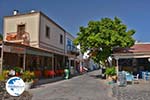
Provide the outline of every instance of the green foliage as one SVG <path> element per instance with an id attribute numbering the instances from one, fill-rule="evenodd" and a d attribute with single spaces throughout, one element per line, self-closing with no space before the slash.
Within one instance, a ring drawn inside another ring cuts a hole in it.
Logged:
<path id="1" fill-rule="evenodd" d="M 5 78 L 1 73 L 0 75 L 0 81 L 4 81 L 5 79 Z"/>
<path id="2" fill-rule="evenodd" d="M 76 34 L 78 35 L 77 37 L 74 41 L 75 46 L 76 45 L 80 44 L 81 50 L 82 53 L 87 52 L 85 51 L 90 50 L 91 54 L 94 53 L 96 54 L 91 58 L 95 59 L 93 60 L 99 63 L 100 61 L 104 61 L 103 62 L 111 55 L 114 48 L 117 47 L 129 47 L 133 45 L 135 41 L 132 36 L 134 35 L 135 31 L 136 30 L 128 30 L 126 25 L 122 23 L 120 19 L 116 17 L 113 20 L 109 18 L 103 18 L 99 21 L 91 21 L 89 22 L 87 27 L 80 27 L 80 29 L 79 33 Z"/>
<path id="3" fill-rule="evenodd" d="M 115 67 L 108 67 L 107 69 L 106 67 L 106 71 L 105 74 L 109 76 L 111 76 L 116 75 L 116 71 Z"/>
<path id="4" fill-rule="evenodd" d="M 15 72 L 21 73 L 19 72 L 21 72 L 21 68 L 17 67 L 12 68 L 16 71 Z"/>
<path id="5" fill-rule="evenodd" d="M 2 77 L 3 75 L 4 79 L 7 79 L 8 78 L 9 70 L 3 70 L 2 73 Z"/>
<path id="6" fill-rule="evenodd" d="M 8 79 L 9 70 L 3 70 L 1 75 L 0 73 L 0 81 L 4 81 L 4 80 Z"/>
<path id="7" fill-rule="evenodd" d="M 21 76 L 25 83 L 26 82 L 30 82 L 34 80 L 35 76 L 34 72 L 28 71 L 24 71 L 22 75 L 23 76 Z"/>
<path id="8" fill-rule="evenodd" d="M 4 40 L 3 39 L 3 36 L 0 32 L 0 41 Z"/>

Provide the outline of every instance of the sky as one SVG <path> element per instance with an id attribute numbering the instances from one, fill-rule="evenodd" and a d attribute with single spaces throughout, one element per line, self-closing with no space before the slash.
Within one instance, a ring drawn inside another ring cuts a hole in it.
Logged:
<path id="1" fill-rule="evenodd" d="M 134 37 L 135 40 L 143 42 L 150 42 L 150 14 L 150 0 L 0 0 L 0 33 L 3 33 L 3 17 L 5 16 L 9 16 L 13 14 L 13 10 L 19 10 L 19 13 L 26 13 L 32 11 L 30 10 L 40 11 L 47 15 L 49 17 L 67 31 L 75 36 L 79 31 L 79 27 L 82 26 L 87 26 L 88 22 L 91 20 L 97 21 L 102 19 L 100 18 L 103 18 L 108 17 L 113 19 L 115 16 L 119 17 L 122 21 L 122 22 L 128 26 L 128 29 L 132 29 L 136 30 Z"/>

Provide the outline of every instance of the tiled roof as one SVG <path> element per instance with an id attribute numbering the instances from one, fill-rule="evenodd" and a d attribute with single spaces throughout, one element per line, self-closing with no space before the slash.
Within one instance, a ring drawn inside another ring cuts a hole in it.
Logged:
<path id="1" fill-rule="evenodd" d="M 146 44 L 142 43 L 137 43 L 139 44 L 136 44 L 129 48 L 118 48 L 114 49 L 114 53 L 135 53 L 146 52 L 150 52 L 150 43 L 148 44 L 144 43 Z"/>

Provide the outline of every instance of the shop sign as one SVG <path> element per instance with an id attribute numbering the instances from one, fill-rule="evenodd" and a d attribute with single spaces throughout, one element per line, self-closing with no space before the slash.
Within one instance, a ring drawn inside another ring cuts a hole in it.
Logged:
<path id="1" fill-rule="evenodd" d="M 10 46 L 7 46 L 3 45 L 3 51 L 6 52 L 11 52 Z"/>
<path id="2" fill-rule="evenodd" d="M 25 53 L 25 48 L 18 47 L 10 46 L 5 46 L 4 44 L 4 52 L 19 53 Z"/>
<path id="3" fill-rule="evenodd" d="M 12 77 L 9 79 L 8 80 L 6 84 L 6 89 L 8 93 L 12 96 L 19 96 L 24 92 L 25 88 L 25 84 L 23 80 L 19 77 Z"/>

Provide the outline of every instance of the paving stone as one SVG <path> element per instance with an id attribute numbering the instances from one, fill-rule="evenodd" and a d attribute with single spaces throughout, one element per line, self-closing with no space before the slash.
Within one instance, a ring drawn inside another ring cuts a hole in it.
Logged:
<path id="1" fill-rule="evenodd" d="M 141 83 L 137 84 L 128 85 L 125 87 L 120 87 L 116 85 L 113 86 L 112 89 L 113 96 L 117 98 L 119 100 L 150 100 L 150 84 L 148 83 Z"/>

